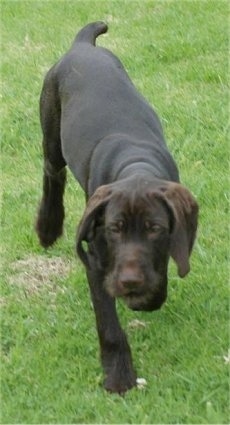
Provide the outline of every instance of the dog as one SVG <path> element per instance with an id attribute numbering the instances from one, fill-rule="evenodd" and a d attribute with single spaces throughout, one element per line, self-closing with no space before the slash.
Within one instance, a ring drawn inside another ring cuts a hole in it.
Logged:
<path id="1" fill-rule="evenodd" d="M 196 234 L 198 218 L 198 204 L 188 189 L 181 185 L 177 166 L 167 148 L 161 124 L 154 110 L 136 89 L 119 59 L 106 49 L 96 46 L 96 38 L 107 31 L 107 25 L 103 22 L 93 22 L 81 29 L 68 52 L 50 69 L 45 78 L 40 99 L 40 118 L 43 135 L 44 164 L 43 191 L 36 223 L 36 230 L 42 246 L 46 248 L 53 244 L 62 233 L 64 216 L 63 199 L 67 165 L 86 193 L 86 208 L 78 228 L 76 250 L 86 269 L 95 315 L 100 347 L 101 360 L 105 375 L 104 386 L 108 391 L 122 394 L 136 385 L 137 379 L 127 338 L 119 322 L 115 304 L 116 298 L 122 298 L 132 310 L 152 311 L 160 308 L 167 298 L 167 270 L 170 256 L 176 261 L 179 276 L 184 277 L 189 271 L 189 260 Z"/>

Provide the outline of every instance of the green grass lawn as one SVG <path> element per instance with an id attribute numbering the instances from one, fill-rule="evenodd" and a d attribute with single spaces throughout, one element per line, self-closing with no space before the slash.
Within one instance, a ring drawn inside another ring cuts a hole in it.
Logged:
<path id="1" fill-rule="evenodd" d="M 1 364 L 1 424 L 98 423 L 229 424 L 228 407 L 228 370 L 230 357 L 228 349 L 228 220 L 227 216 L 228 174 L 227 124 L 228 118 L 228 18 L 229 10 L 227 1 L 142 1 L 111 0 L 63 1 L 2 1 L 2 79 L 3 83 L 2 136 L 2 177 L 3 182 L 1 239 L 2 243 L 1 298 L 2 359 Z M 53 248 L 46 251 L 40 247 L 34 229 L 34 222 L 41 191 L 42 169 L 41 133 L 38 114 L 38 100 L 44 74 L 70 45 L 78 29 L 92 20 L 105 20 L 109 25 L 108 35 L 99 37 L 98 44 L 108 47 L 121 58 L 135 84 L 161 116 L 169 146 L 180 168 L 182 182 L 194 193 L 200 205 L 200 220 L 198 236 L 191 263 L 191 273 L 183 280 L 178 279 L 174 264 L 170 265 L 170 282 L 168 299 L 161 311 L 150 314 L 130 312 L 122 303 L 118 305 L 121 322 L 128 335 L 138 375 L 148 380 L 145 389 L 133 389 L 124 397 L 108 394 L 103 390 L 94 317 L 83 267 L 75 254 L 75 239 L 76 227 L 84 208 L 84 195 L 70 174 L 66 195 L 66 219 L 64 236 Z"/>

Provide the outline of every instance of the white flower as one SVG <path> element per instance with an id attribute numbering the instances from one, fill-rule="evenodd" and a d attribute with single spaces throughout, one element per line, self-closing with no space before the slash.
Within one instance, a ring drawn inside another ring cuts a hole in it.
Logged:
<path id="1" fill-rule="evenodd" d="M 137 386 L 139 389 L 143 389 L 147 384 L 147 382 L 145 378 L 137 378 L 136 381 Z"/>

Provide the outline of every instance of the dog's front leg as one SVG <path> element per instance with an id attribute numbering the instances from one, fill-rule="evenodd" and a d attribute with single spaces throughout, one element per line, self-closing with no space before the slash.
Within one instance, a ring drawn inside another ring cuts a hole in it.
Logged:
<path id="1" fill-rule="evenodd" d="M 97 270 L 88 270 L 87 273 L 95 314 L 100 345 L 102 365 L 105 373 L 105 377 L 104 386 L 108 391 L 122 394 L 136 385 L 136 374 L 133 367 L 131 352 L 126 336 L 120 325 L 116 310 L 115 299 L 111 298 L 104 288 L 103 283 L 104 277 L 102 272 Z"/>

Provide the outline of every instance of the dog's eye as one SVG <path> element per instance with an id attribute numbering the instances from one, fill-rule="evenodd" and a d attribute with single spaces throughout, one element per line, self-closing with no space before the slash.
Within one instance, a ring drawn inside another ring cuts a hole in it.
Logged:
<path id="1" fill-rule="evenodd" d="M 161 227 L 160 225 L 155 223 L 151 223 L 150 221 L 146 220 L 145 223 L 145 230 L 149 233 L 153 233 L 155 234 L 160 232 L 162 228 Z"/>
<path id="2" fill-rule="evenodd" d="M 124 222 L 123 220 L 119 220 L 119 221 L 112 223 L 109 227 L 110 231 L 116 233 L 120 233 L 124 228 Z"/>

